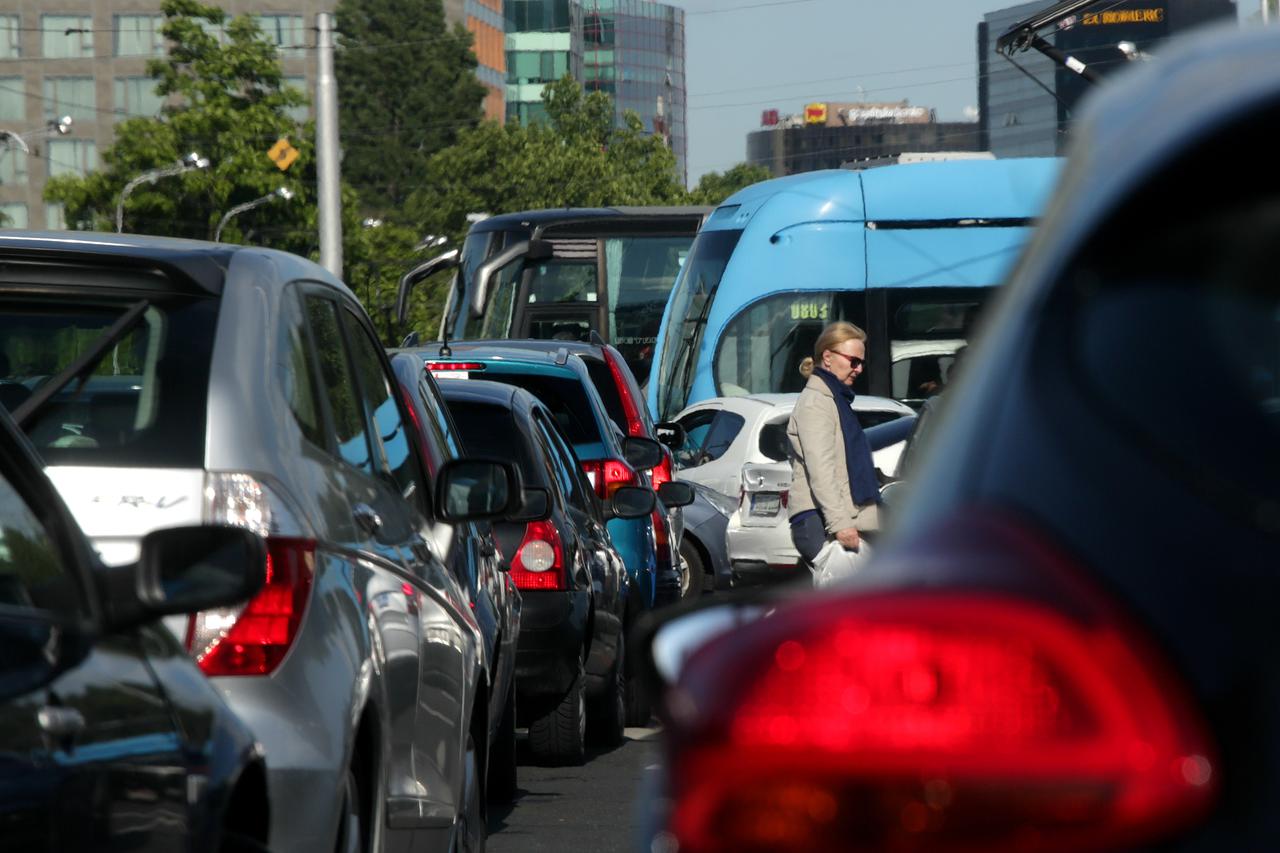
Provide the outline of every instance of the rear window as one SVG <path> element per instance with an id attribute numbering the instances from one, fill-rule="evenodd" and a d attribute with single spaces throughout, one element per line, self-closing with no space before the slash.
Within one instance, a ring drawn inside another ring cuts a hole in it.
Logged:
<path id="1" fill-rule="evenodd" d="M 594 417 L 594 410 L 586 388 L 579 379 L 565 376 L 552 376 L 494 371 L 492 363 L 484 375 L 486 379 L 524 388 L 536 397 L 550 410 L 558 425 L 572 444 L 600 443 L 603 439 Z"/>
<path id="2" fill-rule="evenodd" d="M 203 467 L 208 385 L 218 302 L 209 298 L 153 297 L 142 319 L 95 363 L 86 382 L 74 382 L 61 389 L 27 426 L 27 432 L 45 460 L 52 465 L 159 467 Z M 7 296 L 0 303 L 0 403 L 12 411 L 47 381 L 86 352 L 128 309 L 131 302 L 96 300 L 68 296 L 55 299 L 29 299 Z"/>
<path id="3" fill-rule="evenodd" d="M 536 485 L 546 485 L 541 466 L 535 466 L 526 441 L 521 436 L 510 411 L 502 407 L 477 402 L 447 400 L 447 407 L 463 438 L 466 454 L 470 456 L 495 458 L 514 462 L 520 469 L 527 484 Z"/>
<path id="4" fill-rule="evenodd" d="M 622 399 L 611 371 L 606 363 L 593 359 L 584 359 L 583 361 L 587 366 L 589 375 L 604 404 L 607 413 L 611 420 L 625 433 L 627 428 L 627 421 Z"/>

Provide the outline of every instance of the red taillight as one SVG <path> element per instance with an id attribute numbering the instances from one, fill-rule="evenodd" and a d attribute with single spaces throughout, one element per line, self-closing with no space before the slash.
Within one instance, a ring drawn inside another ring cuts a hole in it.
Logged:
<path id="1" fill-rule="evenodd" d="M 664 483 L 672 481 L 673 477 L 672 461 L 670 451 L 663 447 L 663 460 L 661 463 L 650 470 L 651 486 L 655 491 Z"/>
<path id="2" fill-rule="evenodd" d="M 524 590 L 561 590 L 566 588 L 565 567 L 562 543 L 558 533 L 549 521 L 535 521 L 527 524 L 525 535 L 511 564 L 511 576 L 518 588 Z"/>
<path id="3" fill-rule="evenodd" d="M 623 461 L 612 459 L 582 461 L 582 467 L 592 480 L 597 495 L 603 499 L 610 498 L 620 487 L 636 485 L 638 481 L 635 471 Z"/>
<path id="4" fill-rule="evenodd" d="M 210 610 L 192 615 L 189 621 L 187 643 L 203 672 L 208 676 L 269 675 L 283 660 L 298 632 L 310 593 L 314 571 L 315 541 L 310 539 L 268 537 L 266 582 L 254 598 L 240 610 Z"/>
<path id="5" fill-rule="evenodd" d="M 633 437 L 644 437 L 646 433 L 645 426 L 637 401 L 633 396 L 628 378 L 629 370 L 610 349 L 604 347 L 604 359 L 608 365 L 623 406 L 623 413 L 627 423 L 627 435 Z"/>
<path id="6" fill-rule="evenodd" d="M 651 517 L 653 527 L 655 544 L 655 559 L 661 565 L 674 565 L 671 548 L 664 517 L 660 510 L 655 509 Z"/>
<path id="7" fill-rule="evenodd" d="M 434 361 L 426 363 L 426 369 L 433 372 L 447 372 L 480 371 L 486 369 L 485 363 L 459 362 L 440 362 Z"/>
<path id="8" fill-rule="evenodd" d="M 692 723 L 677 724 L 671 765 L 674 807 L 670 825 L 682 851 L 791 851 L 828 849 L 1037 850 L 1106 849 L 1149 841 L 1201 817 L 1212 803 L 1216 768 L 1206 729 L 1162 658 L 1116 610 L 1078 587 L 1061 598 L 1033 599 L 989 592 L 931 591 L 832 596 L 784 607 L 737 637 L 727 637 L 699 651 L 681 676 L 684 706 L 699 709 Z M 1042 551 L 988 555 L 1031 574 Z M 987 544 L 1007 545 L 996 532 Z M 1083 594 L 1089 601 L 1062 600 Z"/>

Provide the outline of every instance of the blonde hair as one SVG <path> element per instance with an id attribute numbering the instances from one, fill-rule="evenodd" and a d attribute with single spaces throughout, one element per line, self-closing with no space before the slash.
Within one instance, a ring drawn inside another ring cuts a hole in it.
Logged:
<path id="1" fill-rule="evenodd" d="M 867 335 L 865 331 L 850 322 L 838 321 L 829 324 L 825 327 L 815 343 L 814 356 L 815 363 L 820 363 L 824 352 L 850 340 L 856 340 L 867 341 Z"/>

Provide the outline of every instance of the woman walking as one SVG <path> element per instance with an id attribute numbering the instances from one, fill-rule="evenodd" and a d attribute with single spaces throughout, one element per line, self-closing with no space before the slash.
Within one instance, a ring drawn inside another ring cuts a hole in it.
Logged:
<path id="1" fill-rule="evenodd" d="M 805 563 L 810 566 L 825 545 L 834 539 L 847 550 L 858 550 L 866 534 L 878 530 L 879 483 L 867 440 L 853 411 L 853 383 L 863 369 L 866 352 L 866 332 L 846 321 L 828 324 L 815 343 L 814 368 L 798 398 L 787 429 L 790 444 L 793 476 L 790 493 L 790 519 L 792 540 Z"/>

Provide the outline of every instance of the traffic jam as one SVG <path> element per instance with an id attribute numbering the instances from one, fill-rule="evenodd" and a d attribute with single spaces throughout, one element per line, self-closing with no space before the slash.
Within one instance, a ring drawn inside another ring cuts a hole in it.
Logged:
<path id="1" fill-rule="evenodd" d="M 404 323 L 430 275 L 453 275 L 442 318 L 387 349 L 356 293 L 315 262 L 273 249 L 119 234 L 0 231 L 0 850 L 477 851 L 500 844 L 542 767 L 569 779 L 646 738 L 645 769 L 628 779 L 626 849 L 658 851 L 1010 851 L 1274 849 L 1280 838 L 1280 684 L 1273 661 L 1280 560 L 1280 187 L 1269 151 L 1280 106 L 1280 41 L 1261 29 L 1190 37 L 1103 87 L 1076 119 L 1066 157 L 933 160 L 769 179 L 710 207 L 510 211 L 474 221 L 463 245 L 402 272 L 397 310 Z M 557 849 L 607 849 L 585 836 Z"/>

